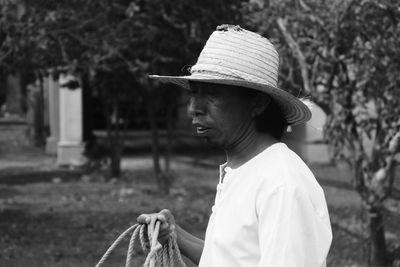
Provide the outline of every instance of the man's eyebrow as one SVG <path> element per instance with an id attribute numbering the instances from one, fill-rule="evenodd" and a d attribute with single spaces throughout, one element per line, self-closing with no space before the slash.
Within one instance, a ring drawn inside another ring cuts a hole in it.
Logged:
<path id="1" fill-rule="evenodd" d="M 196 91 L 196 88 L 190 87 L 187 89 L 187 92 L 192 93 Z"/>

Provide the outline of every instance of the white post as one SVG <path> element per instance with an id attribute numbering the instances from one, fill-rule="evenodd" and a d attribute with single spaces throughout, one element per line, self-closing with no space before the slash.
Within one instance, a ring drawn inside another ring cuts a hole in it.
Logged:
<path id="1" fill-rule="evenodd" d="M 58 165 L 73 165 L 77 166 L 82 164 L 84 161 L 83 151 L 84 153 L 84 146 L 82 140 L 83 132 L 82 119 L 83 115 L 82 102 L 82 87 L 71 89 L 65 86 L 69 82 L 78 80 L 70 74 L 60 74 L 59 81 L 60 91 L 59 89 L 60 112 L 60 140 L 58 144 Z"/>
<path id="2" fill-rule="evenodd" d="M 60 125 L 60 115 L 59 109 L 60 111 L 59 102 L 59 86 L 58 81 L 54 81 L 53 73 L 51 72 L 47 80 L 49 89 L 48 94 L 48 113 L 49 117 L 50 135 L 46 140 L 46 153 L 51 154 L 57 154 L 57 148 L 59 140 L 60 130 L 59 131 Z"/>

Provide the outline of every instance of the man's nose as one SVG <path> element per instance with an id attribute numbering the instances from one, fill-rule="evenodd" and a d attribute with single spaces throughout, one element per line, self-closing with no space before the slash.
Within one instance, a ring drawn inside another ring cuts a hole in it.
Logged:
<path id="1" fill-rule="evenodd" d="M 188 110 L 188 114 L 191 118 L 192 117 L 203 115 L 205 114 L 205 106 L 204 99 L 203 99 L 200 97 L 191 97 L 189 101 Z"/>

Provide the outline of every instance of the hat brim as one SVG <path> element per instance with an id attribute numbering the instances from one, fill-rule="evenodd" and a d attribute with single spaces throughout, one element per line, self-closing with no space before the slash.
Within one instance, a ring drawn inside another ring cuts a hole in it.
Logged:
<path id="1" fill-rule="evenodd" d="M 276 103 L 280 106 L 283 113 L 287 121 L 288 125 L 296 125 L 304 123 L 311 119 L 312 114 L 310 110 L 301 100 L 289 93 L 281 89 L 268 85 L 235 79 L 219 78 L 214 76 L 203 74 L 195 74 L 197 75 L 183 76 L 171 76 L 149 75 L 149 78 L 165 83 L 172 83 L 177 85 L 186 89 L 190 88 L 190 81 L 219 84 L 238 86 L 256 90 L 263 92 L 267 94 L 274 99 Z"/>

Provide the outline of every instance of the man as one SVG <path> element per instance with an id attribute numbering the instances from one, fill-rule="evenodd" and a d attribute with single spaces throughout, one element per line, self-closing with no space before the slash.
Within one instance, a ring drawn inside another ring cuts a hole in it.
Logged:
<path id="1" fill-rule="evenodd" d="M 189 91 L 189 113 L 199 136 L 212 144 L 223 148 L 226 154 L 226 163 L 220 166 L 220 175 L 215 202 L 213 206 L 204 241 L 191 235 L 175 224 L 174 217 L 167 209 L 155 214 L 144 214 L 138 217 L 138 223 L 149 223 L 153 216 L 162 222 L 159 241 L 163 243 L 172 235 L 176 238 L 182 253 L 201 267 L 287 267 L 292 266 L 317 267 L 326 265 L 326 259 L 332 239 L 332 234 L 327 207 L 323 191 L 304 162 L 280 140 L 287 126 L 306 122 L 311 116 L 309 109 L 298 99 L 287 92 L 277 87 L 279 56 L 272 44 L 266 39 L 257 34 L 232 25 L 221 25 L 210 37 L 202 51 L 197 62 L 191 69 L 191 75 L 178 77 L 153 75 L 151 78 L 180 85 Z"/>

